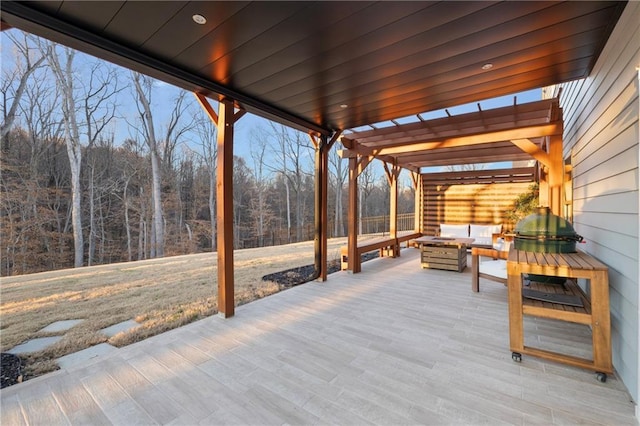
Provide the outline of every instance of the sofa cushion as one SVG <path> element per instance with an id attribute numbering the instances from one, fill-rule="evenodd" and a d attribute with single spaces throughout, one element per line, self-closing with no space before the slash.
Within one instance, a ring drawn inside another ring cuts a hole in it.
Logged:
<path id="1" fill-rule="evenodd" d="M 507 264 L 506 260 L 499 259 L 497 260 L 492 260 L 484 261 L 479 263 L 479 272 L 485 274 L 507 280 Z"/>
<path id="2" fill-rule="evenodd" d="M 464 238 L 469 238 L 469 224 L 440 224 L 440 237 Z"/>
<path id="3" fill-rule="evenodd" d="M 493 234 L 501 234 L 502 224 L 492 225 L 484 225 L 470 224 L 470 232 L 469 237 L 474 239 L 473 245 L 481 245 L 492 246 L 493 243 L 492 238 Z"/>

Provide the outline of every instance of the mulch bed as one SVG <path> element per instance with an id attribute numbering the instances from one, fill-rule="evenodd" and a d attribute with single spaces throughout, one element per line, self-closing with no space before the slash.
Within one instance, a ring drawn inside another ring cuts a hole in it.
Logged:
<path id="1" fill-rule="evenodd" d="M 277 283 L 281 289 L 285 289 L 311 281 L 313 279 L 315 271 L 315 266 L 311 264 L 282 271 L 266 275 L 262 277 L 262 281 L 269 281 Z M 340 270 L 340 260 L 335 260 L 328 263 L 328 274 L 336 272 Z M 378 251 L 362 254 L 362 262 L 364 262 L 379 257 Z"/>
<path id="2" fill-rule="evenodd" d="M 20 358 L 13 354 L 5 353 L 1 353 L 0 378 L 0 388 L 4 388 L 20 382 L 22 381 L 21 362 Z"/>

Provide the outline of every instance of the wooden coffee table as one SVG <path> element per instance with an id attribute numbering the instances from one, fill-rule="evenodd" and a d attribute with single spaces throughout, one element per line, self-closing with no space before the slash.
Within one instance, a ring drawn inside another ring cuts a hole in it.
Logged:
<path id="1" fill-rule="evenodd" d="M 474 240 L 473 238 L 456 238 L 442 237 L 424 236 L 415 240 L 421 246 L 421 266 L 423 269 L 427 268 L 447 270 L 461 272 L 467 267 L 467 245 L 471 244 Z"/>

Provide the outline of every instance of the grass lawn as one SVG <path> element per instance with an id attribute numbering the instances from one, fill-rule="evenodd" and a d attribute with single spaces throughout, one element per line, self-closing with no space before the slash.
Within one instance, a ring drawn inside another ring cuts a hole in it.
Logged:
<path id="1" fill-rule="evenodd" d="M 0 280 L 0 326 L 1 348 L 3 352 L 32 338 L 56 335 L 38 331 L 55 321 L 77 319 L 86 320 L 63 334 L 64 338 L 45 350 L 22 356 L 26 379 L 57 369 L 55 358 L 104 342 L 120 347 L 217 313 L 217 267 L 215 252 L 62 270 L 5 278 Z M 280 287 L 276 283 L 262 281 L 261 276 L 295 267 L 313 264 L 314 252 L 313 241 L 280 246 L 240 250 L 235 251 L 235 300 L 238 305 L 278 292 Z M 98 331 L 103 328 L 132 318 L 142 325 L 135 330 L 108 338 Z M 329 240 L 329 260 L 339 259 L 339 246 L 346 244 L 346 237 Z"/>

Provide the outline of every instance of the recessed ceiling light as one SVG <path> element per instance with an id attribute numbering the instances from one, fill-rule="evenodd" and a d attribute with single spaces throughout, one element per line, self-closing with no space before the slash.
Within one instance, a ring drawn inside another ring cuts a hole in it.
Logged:
<path id="1" fill-rule="evenodd" d="M 204 25 L 207 21 L 205 17 L 203 15 L 199 14 L 194 14 L 192 17 L 193 21 L 198 24 L 200 25 Z"/>
<path id="2" fill-rule="evenodd" d="M 348 105 L 346 104 L 342 104 L 341 103 L 340 108 L 344 109 L 348 107 Z"/>
<path id="3" fill-rule="evenodd" d="M 480 67 L 484 70 L 488 70 L 492 68 L 493 66 L 493 64 L 491 63 L 486 63 Z"/>

